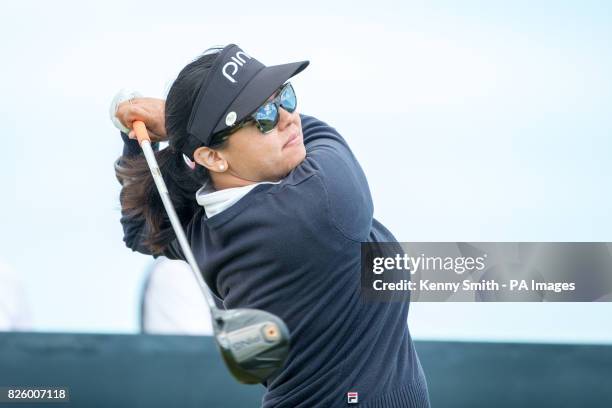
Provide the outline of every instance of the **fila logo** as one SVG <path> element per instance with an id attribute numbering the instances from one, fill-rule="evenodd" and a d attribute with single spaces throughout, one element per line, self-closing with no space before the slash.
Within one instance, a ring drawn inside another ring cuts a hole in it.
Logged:
<path id="1" fill-rule="evenodd" d="M 231 59 L 232 61 L 226 63 L 223 67 L 222 71 L 224 76 L 232 83 L 236 83 L 236 81 L 233 77 L 238 72 L 239 68 L 243 66 L 246 62 L 245 58 L 247 59 L 251 59 L 251 57 L 243 51 L 238 51 Z M 228 71 L 229 67 L 233 69 L 233 72 L 229 73 Z"/>
<path id="2" fill-rule="evenodd" d="M 358 392 L 348 392 L 347 395 L 347 403 L 350 404 L 357 404 L 358 402 Z"/>

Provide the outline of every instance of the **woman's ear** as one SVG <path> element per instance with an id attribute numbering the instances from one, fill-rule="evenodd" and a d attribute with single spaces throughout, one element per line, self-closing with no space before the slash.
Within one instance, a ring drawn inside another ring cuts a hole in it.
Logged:
<path id="1" fill-rule="evenodd" d="M 222 173 L 228 169 L 228 165 L 227 161 L 223 156 L 223 155 L 220 151 L 212 149 L 204 146 L 200 147 L 194 151 L 194 161 L 199 164 L 211 171 Z"/>

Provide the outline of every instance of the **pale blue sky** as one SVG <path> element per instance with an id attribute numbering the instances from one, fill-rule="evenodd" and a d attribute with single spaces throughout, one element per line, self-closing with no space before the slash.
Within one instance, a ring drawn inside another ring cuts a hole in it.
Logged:
<path id="1" fill-rule="evenodd" d="M 1 84 L 0 115 L 4 145 L 0 182 L 5 190 L 0 217 L 2 228 L 0 257 L 20 272 L 27 283 L 36 325 L 40 330 L 126 332 L 135 331 L 139 287 L 148 259 L 123 247 L 118 208 L 118 186 L 111 165 L 122 149 L 120 139 L 107 117 L 108 104 L 119 87 L 131 87 L 159 97 L 182 66 L 211 45 L 235 42 L 267 65 L 308 58 L 312 65 L 294 81 L 302 112 L 315 115 L 335 126 L 348 140 L 368 176 L 375 203 L 376 216 L 402 241 L 612 241 L 612 214 L 610 210 L 612 71 L 612 5 L 608 2 L 420 2 L 380 1 L 361 5 L 353 2 L 240 2 L 209 4 L 202 2 L 40 2 L 3 4 L 0 14 Z M 416 338 L 453 338 L 612 342 L 612 329 L 608 329 L 612 304 L 518 305 L 414 305 L 411 314 L 412 331 Z"/>

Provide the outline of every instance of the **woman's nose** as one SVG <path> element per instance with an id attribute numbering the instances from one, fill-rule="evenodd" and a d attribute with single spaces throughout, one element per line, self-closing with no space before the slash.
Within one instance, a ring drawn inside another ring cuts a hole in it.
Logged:
<path id="1" fill-rule="evenodd" d="M 279 120 L 278 125 L 277 125 L 279 130 L 282 130 L 289 125 L 292 121 L 292 113 L 290 113 L 284 109 L 285 108 L 279 106 Z"/>

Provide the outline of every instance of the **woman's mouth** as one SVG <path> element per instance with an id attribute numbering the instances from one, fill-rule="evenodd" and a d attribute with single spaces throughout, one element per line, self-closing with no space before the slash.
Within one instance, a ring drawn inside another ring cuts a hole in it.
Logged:
<path id="1" fill-rule="evenodd" d="M 299 134 L 300 132 L 296 130 L 295 132 L 291 133 L 288 139 L 283 146 L 283 149 L 287 147 L 289 147 L 298 144 L 300 140 Z"/>

